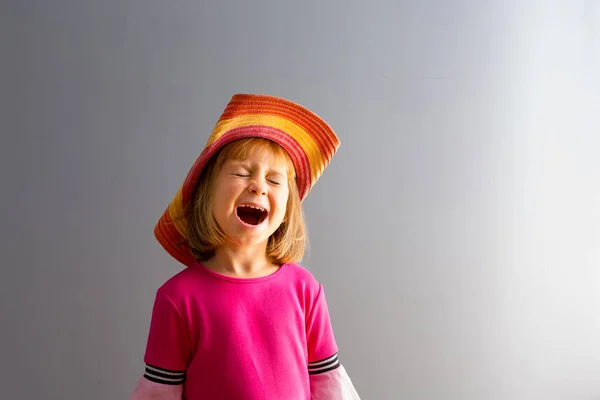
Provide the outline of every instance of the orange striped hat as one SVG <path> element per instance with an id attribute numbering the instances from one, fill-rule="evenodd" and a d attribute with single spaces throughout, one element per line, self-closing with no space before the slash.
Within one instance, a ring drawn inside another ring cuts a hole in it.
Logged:
<path id="1" fill-rule="evenodd" d="M 313 112 L 302 106 L 286 99 L 267 95 L 249 94 L 236 94 L 232 98 L 217 123 L 203 150 L 191 168 L 185 180 L 168 207 L 159 220 L 154 230 L 155 237 L 168 253 L 184 265 L 189 266 L 196 261 L 186 243 L 188 222 L 185 212 L 192 198 L 194 189 L 203 169 L 212 156 L 226 144 L 239 139 L 251 137 L 259 137 L 274 141 L 287 151 L 295 167 L 297 183 L 301 200 L 305 198 L 328 164 L 340 145 L 339 140 L 330 126 L 321 118 Z"/>

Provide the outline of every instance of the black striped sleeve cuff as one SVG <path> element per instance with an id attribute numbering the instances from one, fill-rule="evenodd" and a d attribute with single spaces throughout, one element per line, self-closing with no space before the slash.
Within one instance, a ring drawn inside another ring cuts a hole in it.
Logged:
<path id="1" fill-rule="evenodd" d="M 308 368 L 309 374 L 313 375 L 318 374 L 324 373 L 335 369 L 339 367 L 340 365 L 337 353 L 327 358 L 313 362 L 308 362 Z"/>
<path id="2" fill-rule="evenodd" d="M 179 385 L 184 383 L 185 379 L 185 371 L 177 371 L 169 370 L 146 364 L 144 376 L 147 379 L 153 382 L 169 385 Z"/>

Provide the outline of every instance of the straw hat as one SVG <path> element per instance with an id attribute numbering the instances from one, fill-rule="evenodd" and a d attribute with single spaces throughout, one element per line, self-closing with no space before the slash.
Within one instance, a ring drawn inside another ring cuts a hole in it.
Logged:
<path id="1" fill-rule="evenodd" d="M 188 221 L 185 213 L 192 198 L 194 189 L 202 171 L 211 157 L 227 144 L 239 139 L 251 137 L 259 137 L 274 141 L 286 150 L 295 167 L 297 183 L 301 200 L 305 198 L 324 170 L 339 147 L 340 142 L 332 128 L 318 115 L 304 107 L 289 100 L 268 95 L 256 94 L 236 94 L 231 99 L 214 128 L 203 150 L 192 166 L 186 178 L 155 227 L 154 234 L 159 242 L 169 254 L 186 266 L 190 266 L 196 261 L 186 243 Z"/>

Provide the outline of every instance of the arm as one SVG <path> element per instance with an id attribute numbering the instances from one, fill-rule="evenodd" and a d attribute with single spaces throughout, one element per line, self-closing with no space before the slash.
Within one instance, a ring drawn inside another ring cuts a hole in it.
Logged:
<path id="1" fill-rule="evenodd" d="M 351 381 L 344 367 L 340 363 L 339 367 L 321 374 L 315 374 L 310 376 L 310 380 L 311 400 L 361 400 Z"/>
<path id="2" fill-rule="evenodd" d="M 144 377 L 141 377 L 138 382 L 129 400 L 182 400 L 183 385 L 166 385 L 150 381 Z"/>
<path id="3" fill-rule="evenodd" d="M 344 367 L 340 364 L 337 352 L 338 348 L 335 340 L 325 297 L 322 286 L 320 286 L 311 311 L 307 319 L 307 341 L 309 358 L 308 369 L 310 380 L 311 400 L 360 400 L 358 395 Z"/>
<path id="4" fill-rule="evenodd" d="M 188 330 L 184 319 L 175 304 L 166 293 L 158 290 L 153 309 L 145 356 L 145 370 L 143 376 L 139 380 L 129 400 L 182 400 L 184 384 L 190 351 Z"/>

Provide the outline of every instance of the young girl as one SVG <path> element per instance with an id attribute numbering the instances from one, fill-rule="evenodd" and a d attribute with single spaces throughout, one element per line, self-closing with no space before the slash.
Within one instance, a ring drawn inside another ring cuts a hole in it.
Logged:
<path id="1" fill-rule="evenodd" d="M 296 264 L 302 257 L 307 239 L 301 203 L 324 170 L 339 146 L 339 140 L 326 122 L 309 110 L 291 101 L 271 96 L 238 94 L 231 99 L 202 152 L 190 170 L 183 184 L 155 228 L 155 236 L 166 251 L 187 267 L 157 289 L 144 361 L 146 368 L 133 393 L 131 400 L 167 399 L 212 400 L 355 400 L 359 397 L 339 359 L 323 288 L 308 271 Z"/>

